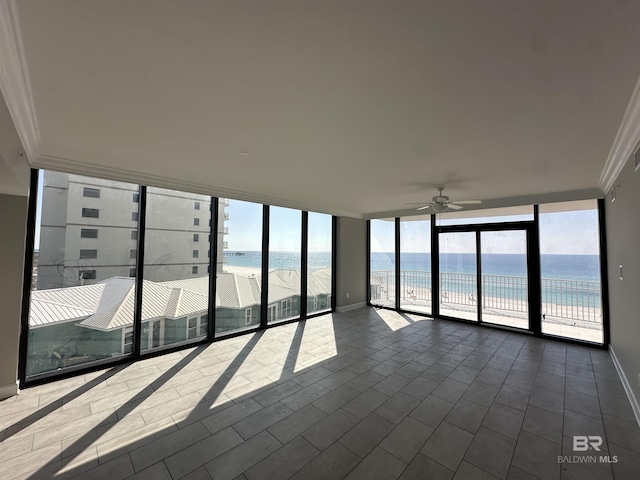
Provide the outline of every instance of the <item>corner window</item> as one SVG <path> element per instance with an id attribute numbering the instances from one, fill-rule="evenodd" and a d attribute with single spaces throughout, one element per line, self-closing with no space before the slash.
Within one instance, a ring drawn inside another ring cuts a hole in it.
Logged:
<path id="1" fill-rule="evenodd" d="M 135 280 L 127 277 L 131 268 L 137 267 L 134 259 L 129 261 L 127 257 L 131 244 L 129 238 L 130 232 L 136 230 L 136 225 L 128 225 L 129 213 L 138 207 L 131 204 L 131 195 L 140 190 L 138 185 L 46 170 L 34 172 L 39 187 L 31 193 L 35 198 L 34 206 L 40 210 L 35 222 L 34 244 L 38 250 L 31 283 L 32 289 L 28 298 L 27 341 L 23 351 L 23 364 L 21 368 L 26 381 L 44 374 L 56 374 L 98 362 L 103 363 L 132 353 L 133 309 L 125 303 L 135 296 Z M 93 208 L 104 203 L 109 209 L 100 213 L 105 207 Z"/>

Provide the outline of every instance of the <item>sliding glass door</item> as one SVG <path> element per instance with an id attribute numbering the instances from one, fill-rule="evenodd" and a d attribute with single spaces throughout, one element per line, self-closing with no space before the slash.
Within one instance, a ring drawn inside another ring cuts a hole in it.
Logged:
<path id="1" fill-rule="evenodd" d="M 527 230 L 500 230 L 498 231 L 484 231 L 480 232 L 481 253 L 480 258 L 482 295 L 481 300 L 481 321 L 487 323 L 525 329 L 529 328 L 529 304 L 528 291 L 529 287 L 527 257 Z"/>
<path id="2" fill-rule="evenodd" d="M 477 298 L 478 288 L 476 237 L 475 232 L 467 231 L 463 232 L 448 232 L 439 234 L 439 275 L 440 315 L 478 321 L 478 305 Z"/>
<path id="3" fill-rule="evenodd" d="M 533 230 L 528 226 L 520 228 L 514 224 L 501 226 L 487 226 L 481 225 L 465 227 L 456 226 L 446 227 L 439 227 L 439 309 L 440 315 L 491 324 L 524 329 L 528 329 L 530 325 L 530 307 L 529 240 Z"/>

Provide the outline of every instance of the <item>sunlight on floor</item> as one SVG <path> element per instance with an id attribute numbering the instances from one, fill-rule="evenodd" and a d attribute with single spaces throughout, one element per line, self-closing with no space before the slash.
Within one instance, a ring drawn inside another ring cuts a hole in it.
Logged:
<path id="1" fill-rule="evenodd" d="M 377 312 L 380 317 L 392 331 L 396 331 L 409 325 L 412 323 L 402 316 L 400 313 L 392 311 L 384 310 L 380 310 Z"/>

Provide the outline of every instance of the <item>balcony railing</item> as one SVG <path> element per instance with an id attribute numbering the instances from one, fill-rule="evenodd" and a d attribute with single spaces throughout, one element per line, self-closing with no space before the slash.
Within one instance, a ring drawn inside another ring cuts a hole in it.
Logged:
<path id="1" fill-rule="evenodd" d="M 546 320 L 550 321 L 554 318 L 576 320 L 588 322 L 601 322 L 600 283 L 591 281 L 554 279 L 541 278 L 542 314 Z M 528 283 L 526 277 L 495 275 L 482 275 L 482 308 L 524 314 L 528 313 Z M 477 278 L 476 274 L 452 273 L 445 272 L 440 274 L 440 304 L 448 304 L 475 307 L 477 303 Z M 400 272 L 400 296 L 401 304 L 427 305 L 432 301 L 431 280 L 431 272 L 405 270 Z M 371 290 L 371 303 L 392 306 L 395 302 L 395 271 L 372 271 L 370 280 Z"/>

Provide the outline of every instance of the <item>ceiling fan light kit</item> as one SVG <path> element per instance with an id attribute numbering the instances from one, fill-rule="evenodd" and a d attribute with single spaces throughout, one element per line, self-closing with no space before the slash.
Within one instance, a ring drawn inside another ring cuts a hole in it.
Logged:
<path id="1" fill-rule="evenodd" d="M 479 200 L 470 200 L 455 202 L 450 202 L 449 197 L 442 194 L 445 187 L 437 187 L 438 195 L 432 197 L 432 202 L 424 204 L 416 209 L 419 211 L 431 208 L 436 213 L 442 213 L 448 210 L 459 210 L 463 208 L 461 205 L 470 204 L 480 204 L 483 202 Z"/>

